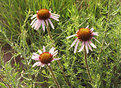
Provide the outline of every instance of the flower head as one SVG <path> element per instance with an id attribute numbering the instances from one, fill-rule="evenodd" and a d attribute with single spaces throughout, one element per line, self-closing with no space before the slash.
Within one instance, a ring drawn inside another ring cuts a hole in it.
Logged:
<path id="1" fill-rule="evenodd" d="M 44 67 L 46 65 L 50 65 L 51 62 L 55 60 L 59 60 L 61 58 L 54 58 L 54 56 L 56 56 L 58 52 L 58 50 L 54 51 L 56 49 L 53 47 L 48 51 L 50 52 L 46 52 L 45 47 L 44 45 L 43 47 L 43 52 L 40 50 L 38 50 L 39 54 L 35 53 L 33 53 L 32 58 L 33 60 L 37 60 L 39 62 L 34 63 L 33 67 L 35 67 L 37 64 L 37 66 L 41 66 Z"/>
<path id="2" fill-rule="evenodd" d="M 86 48 L 86 51 L 87 53 L 90 51 L 88 50 L 88 46 L 89 48 L 92 51 L 92 49 L 91 46 L 94 48 L 96 48 L 96 46 L 91 42 L 91 39 L 95 39 L 97 42 L 100 42 L 94 38 L 94 35 L 98 36 L 98 33 L 97 32 L 93 32 L 94 29 L 92 28 L 91 29 L 88 28 L 88 26 L 86 28 L 81 28 L 77 31 L 77 33 L 73 35 L 67 37 L 67 39 L 76 36 L 77 38 L 73 41 L 73 43 L 71 44 L 71 47 L 74 46 L 75 43 L 76 43 L 75 49 L 74 49 L 74 53 L 76 53 L 77 48 L 79 43 L 79 42 L 82 42 L 82 44 L 81 47 L 78 52 L 81 52 L 83 49 L 85 47 Z M 90 45 L 92 45 L 90 46 Z M 77 43 L 76 42 L 77 42 Z"/>
<path id="3" fill-rule="evenodd" d="M 30 25 L 32 25 L 32 28 L 36 29 L 37 31 L 41 25 L 42 24 L 43 31 L 45 31 L 45 26 L 47 25 L 48 27 L 48 21 L 53 29 L 54 29 L 54 26 L 50 19 L 51 18 L 57 21 L 59 21 L 58 17 L 59 19 L 59 15 L 52 13 L 50 13 L 52 12 L 47 9 L 40 9 L 40 10 L 36 12 L 38 13 L 34 15 L 30 18 L 32 19 L 33 19 L 33 20 Z"/>

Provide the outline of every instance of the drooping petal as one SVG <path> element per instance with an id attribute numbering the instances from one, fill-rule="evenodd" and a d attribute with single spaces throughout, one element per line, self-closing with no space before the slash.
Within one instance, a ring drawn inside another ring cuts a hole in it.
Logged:
<path id="1" fill-rule="evenodd" d="M 32 56 L 32 59 L 35 60 L 39 60 L 39 56 Z"/>
<path id="2" fill-rule="evenodd" d="M 56 56 L 58 52 L 58 50 L 56 50 L 53 54 L 53 56 Z"/>
<path id="3" fill-rule="evenodd" d="M 50 63 L 48 63 L 48 66 L 50 66 Z"/>
<path id="4" fill-rule="evenodd" d="M 33 53 L 32 58 L 34 60 L 39 60 L 39 55 L 35 53 Z"/>
<path id="5" fill-rule="evenodd" d="M 92 33 L 94 29 L 93 28 L 89 29 L 91 30 Z"/>
<path id="6" fill-rule="evenodd" d="M 38 20 L 36 24 L 35 29 L 38 30 L 41 25 L 42 21 L 41 23 L 41 20 Z"/>
<path id="7" fill-rule="evenodd" d="M 51 14 L 50 18 L 55 19 L 53 20 L 59 21 L 59 20 L 56 16 L 52 16 Z"/>
<path id="8" fill-rule="evenodd" d="M 76 42 L 78 39 L 77 37 L 73 42 L 70 47 L 73 47 Z"/>
<path id="9" fill-rule="evenodd" d="M 44 33 L 45 31 L 45 25 L 43 19 L 42 21 L 42 26 Z"/>
<path id="10" fill-rule="evenodd" d="M 83 50 L 84 46 L 84 42 L 83 41 L 80 49 L 78 52 L 81 52 Z"/>
<path id="11" fill-rule="evenodd" d="M 61 17 L 56 14 L 51 14 L 50 17 L 53 16 L 58 19 L 59 17 Z"/>
<path id="12" fill-rule="evenodd" d="M 60 15 L 52 13 L 50 14 L 59 18 L 60 16 Z"/>
<path id="13" fill-rule="evenodd" d="M 98 32 L 93 32 L 92 35 L 94 35 L 98 36 Z"/>
<path id="14" fill-rule="evenodd" d="M 74 52 L 75 54 L 77 49 L 77 48 L 80 41 L 78 40 L 75 47 Z"/>
<path id="15" fill-rule="evenodd" d="M 92 37 L 94 40 L 95 38 L 95 42 L 96 40 L 99 44 L 100 43 L 96 38 Z"/>
<path id="16" fill-rule="evenodd" d="M 45 20 L 45 21 L 48 27 L 48 20 Z"/>
<path id="17" fill-rule="evenodd" d="M 43 52 L 46 52 L 45 47 L 44 45 L 43 48 Z"/>
<path id="18" fill-rule="evenodd" d="M 38 19 L 35 18 L 31 23 L 30 25 L 34 25 L 32 24 Z"/>
<path id="19" fill-rule="evenodd" d="M 87 43 L 90 50 L 92 51 L 92 49 L 89 43 Z"/>
<path id="20" fill-rule="evenodd" d="M 48 19 L 49 22 L 52 28 L 54 29 L 54 26 L 50 19 Z"/>
<path id="21" fill-rule="evenodd" d="M 76 36 L 76 34 L 69 36 L 65 39 L 68 39 L 72 37 Z"/>
<path id="22" fill-rule="evenodd" d="M 41 67 L 44 67 L 45 65 L 46 64 L 41 64 Z"/>
<path id="23" fill-rule="evenodd" d="M 96 46 L 90 41 L 89 40 L 90 45 L 94 48 L 96 48 Z"/>
<path id="24" fill-rule="evenodd" d="M 38 50 L 39 54 L 42 54 L 42 51 L 40 50 Z"/>
<path id="25" fill-rule="evenodd" d="M 62 58 L 55 58 L 51 61 L 59 60 Z"/>
<path id="26" fill-rule="evenodd" d="M 53 46 L 49 51 L 49 53 L 53 54 L 55 49 Z"/>
<path id="27" fill-rule="evenodd" d="M 40 56 L 36 53 L 33 53 L 33 56 Z"/>
<path id="28" fill-rule="evenodd" d="M 35 60 L 39 60 L 39 56 L 32 56 L 32 59 Z"/>
<path id="29" fill-rule="evenodd" d="M 38 25 L 38 21 L 37 19 L 35 26 L 34 24 L 34 29 L 36 29 Z"/>
<path id="30" fill-rule="evenodd" d="M 88 26 L 85 28 L 89 28 L 89 24 Z"/>
<path id="31" fill-rule="evenodd" d="M 39 66 L 41 66 L 41 62 L 38 62 L 34 63 L 32 67 Z"/>
<path id="32" fill-rule="evenodd" d="M 32 16 L 31 19 L 35 18 L 36 16 L 37 18 L 37 14 L 36 14 Z"/>
<path id="33" fill-rule="evenodd" d="M 33 29 L 38 21 L 37 19 L 32 25 L 32 27 Z"/>
<path id="34" fill-rule="evenodd" d="M 87 42 L 85 42 L 85 47 L 87 54 L 89 53 L 88 46 Z"/>

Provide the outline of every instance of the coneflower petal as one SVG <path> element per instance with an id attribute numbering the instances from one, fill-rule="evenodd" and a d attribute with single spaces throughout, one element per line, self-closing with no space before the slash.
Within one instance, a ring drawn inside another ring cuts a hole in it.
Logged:
<path id="1" fill-rule="evenodd" d="M 50 66 L 50 63 L 48 63 L 48 66 Z"/>
<path id="2" fill-rule="evenodd" d="M 77 48 L 80 41 L 78 40 L 75 47 L 74 52 L 75 54 L 77 49 Z"/>
<path id="3" fill-rule="evenodd" d="M 42 54 L 42 51 L 40 50 L 38 50 L 39 54 Z"/>
<path id="4" fill-rule="evenodd" d="M 32 59 L 35 60 L 39 60 L 39 56 L 32 56 Z"/>
<path id="5" fill-rule="evenodd" d="M 92 51 L 92 49 L 89 43 L 87 43 L 90 50 Z"/>
<path id="6" fill-rule="evenodd" d="M 53 54 L 55 49 L 53 46 L 49 51 L 49 53 Z"/>
<path id="7" fill-rule="evenodd" d="M 41 64 L 41 67 L 44 67 L 45 65 L 46 64 Z"/>
<path id="8" fill-rule="evenodd" d="M 99 43 L 100 43 L 96 38 L 92 37 L 93 39 Z"/>
<path id="9" fill-rule="evenodd" d="M 48 20 L 45 20 L 45 21 L 48 27 Z"/>
<path id="10" fill-rule="evenodd" d="M 98 32 L 93 32 L 92 35 L 94 35 L 98 36 Z"/>
<path id="11" fill-rule="evenodd" d="M 68 39 L 72 37 L 76 36 L 76 34 L 69 36 L 65 39 Z"/>
<path id="12" fill-rule="evenodd" d="M 59 60 L 62 58 L 55 58 L 51 61 Z"/>
<path id="13" fill-rule="evenodd" d="M 89 28 L 89 24 L 88 26 L 85 28 Z"/>
<path id="14" fill-rule="evenodd" d="M 93 28 L 89 29 L 93 32 L 94 29 Z"/>
<path id="15" fill-rule="evenodd" d="M 58 52 L 58 50 L 56 50 L 53 54 L 53 56 L 56 56 Z"/>
<path id="16" fill-rule="evenodd" d="M 41 25 L 42 21 L 41 23 L 41 20 L 37 20 L 39 21 L 36 23 L 36 28 L 34 29 L 38 30 Z"/>
<path id="17" fill-rule="evenodd" d="M 54 29 L 54 26 L 50 19 L 48 19 L 49 22 L 52 28 Z"/>
<path id="18" fill-rule="evenodd" d="M 59 18 L 60 16 L 60 15 L 52 13 L 50 14 Z"/>
<path id="19" fill-rule="evenodd" d="M 32 24 L 38 19 L 35 18 L 31 23 L 30 25 L 34 25 Z"/>
<path id="20" fill-rule="evenodd" d="M 51 14 L 50 18 L 55 19 L 53 20 L 59 21 L 59 20 L 56 16 L 52 16 Z"/>
<path id="21" fill-rule="evenodd" d="M 89 53 L 88 46 L 87 42 L 85 42 L 85 47 L 87 54 Z"/>
<path id="22" fill-rule="evenodd" d="M 44 33 L 45 31 L 45 25 L 43 19 L 42 21 L 42 26 Z"/>
<path id="23" fill-rule="evenodd" d="M 32 24 L 32 28 L 34 28 L 37 22 L 37 20 Z"/>
<path id="24" fill-rule="evenodd" d="M 32 67 L 39 66 L 41 65 L 41 62 L 38 62 L 34 63 Z"/>
<path id="25" fill-rule="evenodd" d="M 37 18 L 37 14 L 36 14 L 32 16 L 31 19 L 35 18 L 36 16 Z"/>
<path id="26" fill-rule="evenodd" d="M 90 45 L 94 48 L 96 48 L 96 46 L 90 41 L 89 40 Z"/>
<path id="27" fill-rule="evenodd" d="M 73 47 L 76 42 L 78 39 L 77 37 L 73 42 L 70 47 Z"/>
<path id="28" fill-rule="evenodd" d="M 44 45 L 43 48 L 43 52 L 46 52 L 45 47 Z"/>
<path id="29" fill-rule="evenodd" d="M 84 42 L 83 41 L 80 49 L 78 52 L 81 52 L 83 50 L 84 46 Z"/>

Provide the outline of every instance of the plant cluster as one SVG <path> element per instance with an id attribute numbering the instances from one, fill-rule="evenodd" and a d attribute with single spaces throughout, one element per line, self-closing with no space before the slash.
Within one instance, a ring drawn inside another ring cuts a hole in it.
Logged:
<path id="1" fill-rule="evenodd" d="M 120 0 L 1 0 L 0 3 L 0 49 L 0 87 L 5 88 L 9 87 L 10 88 L 71 88 L 120 88 L 121 84 L 121 47 L 121 4 Z"/>

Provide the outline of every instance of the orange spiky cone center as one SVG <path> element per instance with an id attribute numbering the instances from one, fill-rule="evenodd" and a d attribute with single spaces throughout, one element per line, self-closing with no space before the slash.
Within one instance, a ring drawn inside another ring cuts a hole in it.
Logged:
<path id="1" fill-rule="evenodd" d="M 50 63 L 53 59 L 53 55 L 48 52 L 43 52 L 45 53 L 42 53 L 39 57 L 40 62 L 44 64 L 46 64 Z"/>
<path id="2" fill-rule="evenodd" d="M 78 31 L 76 36 L 77 36 L 80 41 L 89 41 L 92 37 L 93 36 L 91 31 L 89 30 L 91 29 L 85 28 L 80 28 L 79 31 Z"/>
<path id="3" fill-rule="evenodd" d="M 41 20 L 45 20 L 49 18 L 50 17 L 50 13 L 48 9 L 40 9 L 37 13 L 37 18 Z"/>

